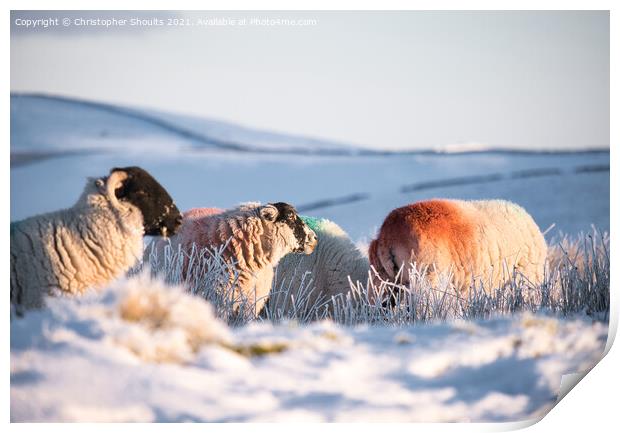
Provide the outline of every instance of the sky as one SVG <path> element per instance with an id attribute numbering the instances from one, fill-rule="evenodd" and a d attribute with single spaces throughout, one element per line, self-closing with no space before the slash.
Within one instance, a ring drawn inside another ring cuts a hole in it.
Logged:
<path id="1" fill-rule="evenodd" d="M 11 14 L 11 91 L 16 92 L 40 92 L 201 116 L 262 129 L 333 140 L 378 149 L 424 149 L 458 145 L 535 149 L 575 149 L 609 146 L 609 14 L 605 11 L 506 11 L 290 12 L 130 12 L 17 12 Z M 77 25 L 76 18 L 126 19 L 124 26 Z M 55 25 L 27 27 L 25 19 L 59 18 Z M 253 19 L 285 19 L 298 25 L 257 22 Z M 149 25 L 130 25 L 133 17 Z M 163 25 L 155 25 L 153 18 L 162 20 Z M 69 26 L 63 26 L 63 18 L 69 18 Z"/>

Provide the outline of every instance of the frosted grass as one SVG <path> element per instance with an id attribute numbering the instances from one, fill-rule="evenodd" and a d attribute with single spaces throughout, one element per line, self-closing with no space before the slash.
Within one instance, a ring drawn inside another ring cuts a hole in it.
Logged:
<path id="1" fill-rule="evenodd" d="M 609 320 L 610 292 L 610 278 L 609 235 L 593 228 L 591 233 L 582 233 L 575 237 L 560 235 L 550 241 L 543 284 L 534 285 L 506 262 L 500 271 L 504 275 L 505 285 L 486 292 L 487 282 L 480 280 L 472 281 L 472 288 L 466 296 L 459 294 L 451 282 L 449 269 L 442 274 L 436 286 L 432 286 L 425 276 L 426 269 L 414 265 L 400 270 L 399 277 L 408 272 L 409 284 L 401 284 L 382 280 L 371 267 L 367 282 L 350 282 L 351 292 L 328 298 L 320 296 L 314 302 L 310 302 L 313 285 L 312 275 L 308 273 L 301 278 L 301 287 L 292 288 L 290 282 L 283 281 L 280 287 L 273 287 L 266 305 L 256 319 L 254 315 L 254 303 L 242 295 L 236 286 L 238 275 L 234 263 L 223 258 L 222 253 L 227 245 L 216 248 L 199 250 L 194 246 L 188 251 L 168 245 L 159 251 L 151 246 L 147 256 L 152 275 L 165 279 L 167 283 L 184 285 L 190 293 L 204 298 L 213 304 L 216 315 L 231 325 L 242 325 L 254 320 L 275 322 L 295 321 L 301 324 L 326 319 L 345 325 L 365 324 L 394 326 L 460 319 L 483 319 L 498 315 L 508 315 L 525 311 L 563 316 L 574 314 L 585 314 L 605 321 Z M 279 308 L 288 302 L 293 308 Z M 391 296 L 381 298 L 377 295 L 386 293 Z M 133 271 L 140 272 L 140 266 Z"/>

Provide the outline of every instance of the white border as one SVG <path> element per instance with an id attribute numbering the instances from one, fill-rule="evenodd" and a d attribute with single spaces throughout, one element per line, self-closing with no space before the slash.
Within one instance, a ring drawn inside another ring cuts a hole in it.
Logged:
<path id="1" fill-rule="evenodd" d="M 149 1 L 93 1 L 59 0 L 50 5 L 48 1 L 10 0 L 5 3 L 5 14 L 1 24 L 3 37 L 1 44 L 4 60 L 9 58 L 10 39 L 9 10 L 48 9 L 98 10 L 347 10 L 568 10 L 610 10 L 611 28 L 611 77 L 619 76 L 618 57 L 619 23 L 618 14 L 619 8 L 611 1 L 598 0 L 586 1 L 567 0 L 563 1 L 540 0 L 504 1 L 459 1 L 453 0 L 417 1 L 397 0 L 375 1 L 361 0 L 357 1 L 331 0 L 302 1 L 266 0 L 259 3 L 248 0 L 211 1 L 181 0 L 169 2 L 159 0 Z M 562 430 L 609 431 L 617 422 L 617 401 L 614 397 L 618 384 L 619 349 L 612 347 L 607 356 L 541 421 L 530 427 L 534 431 Z M 84 430 L 106 431 L 111 428 L 123 430 L 146 428 L 161 431 L 170 429 L 181 430 L 205 429 L 202 425 L 175 425 L 165 424 L 133 426 L 129 424 L 112 426 L 104 424 L 73 425 L 63 424 L 10 424 L 9 429 L 18 431 L 44 429 L 49 431 Z M 1 124 L 4 134 L 2 158 L 5 169 L 0 176 L 0 180 L 4 198 L 10 195 L 9 144 L 10 86 L 9 67 L 5 61 L 2 73 L 3 81 L 8 88 L 2 106 Z M 436 431 L 456 430 L 463 431 L 504 431 L 529 426 L 531 422 L 521 423 L 455 425 L 437 424 L 392 424 L 386 427 L 392 430 L 409 432 L 412 428 Z M 10 397 L 9 390 L 9 374 L 10 366 L 8 313 L 1 329 L 3 345 L 6 352 L 2 358 L 3 420 L 9 422 Z M 618 138 L 617 123 L 611 122 L 611 221 L 618 221 L 617 202 L 618 175 L 616 175 Z M 612 314 L 610 324 L 610 344 L 617 331 L 618 313 L 618 289 L 614 278 L 612 282 Z M 317 428 L 311 425 L 261 424 L 250 428 L 266 431 Z M 611 119 L 618 119 L 618 85 L 612 78 L 611 87 Z M 321 425 L 319 429 L 376 429 L 380 426 L 354 424 L 350 425 Z M 9 262 L 9 243 L 5 229 L 1 232 L 3 249 L 2 258 L 4 264 Z M 10 198 L 2 201 L 2 226 L 9 226 Z M 226 431 L 249 427 L 244 425 L 227 424 L 207 427 Z M 612 272 L 615 278 L 616 263 L 615 244 L 612 238 L 611 248 Z M 2 303 L 3 310 L 9 313 L 8 296 L 4 296 Z M 2 268 L 3 281 L 8 284 L 7 265 Z"/>

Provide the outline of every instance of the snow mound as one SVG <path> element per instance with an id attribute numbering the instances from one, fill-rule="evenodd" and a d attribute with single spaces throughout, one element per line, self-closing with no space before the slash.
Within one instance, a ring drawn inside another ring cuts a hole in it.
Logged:
<path id="1" fill-rule="evenodd" d="M 144 361 L 182 363 L 189 362 L 204 344 L 224 344 L 230 340 L 230 334 L 226 325 L 215 317 L 212 306 L 201 298 L 187 294 L 182 287 L 168 285 L 158 279 L 152 278 L 146 271 L 134 277 L 121 279 L 99 293 L 92 290 L 80 299 L 62 298 L 51 298 L 47 300 L 48 310 L 28 312 L 26 319 L 13 318 L 11 329 L 17 332 L 41 332 L 53 340 L 64 341 L 78 335 L 97 336 L 102 342 L 127 350 Z"/>
<path id="2" fill-rule="evenodd" d="M 480 152 L 489 151 L 494 149 L 490 146 L 479 142 L 466 142 L 462 143 L 453 143 L 442 145 L 438 145 L 433 148 L 434 151 L 438 153 L 455 154 L 461 153 Z"/>
<path id="3" fill-rule="evenodd" d="M 119 326 L 115 335 L 116 341 L 147 361 L 182 362 L 190 360 L 202 345 L 213 343 L 224 343 L 230 339 L 226 325 L 215 317 L 212 306 L 200 298 L 191 296 L 184 292 L 182 287 L 168 286 L 159 280 L 151 278 L 144 272 L 137 277 L 122 281 L 116 289 L 118 300 L 114 305 L 115 311 L 124 322 L 130 322 L 135 326 Z"/>

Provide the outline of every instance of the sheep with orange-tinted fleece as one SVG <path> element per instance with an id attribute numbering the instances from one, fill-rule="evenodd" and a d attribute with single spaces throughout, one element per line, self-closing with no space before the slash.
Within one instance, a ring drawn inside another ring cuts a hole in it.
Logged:
<path id="1" fill-rule="evenodd" d="M 220 214 L 224 212 L 224 209 L 216 208 L 194 208 L 184 212 L 182 216 L 183 220 L 182 232 L 185 233 L 195 232 L 199 230 L 200 218 L 207 217 Z M 165 238 L 154 239 L 150 245 L 145 249 L 143 257 L 143 262 L 146 263 L 150 261 L 151 254 L 155 254 L 156 257 L 163 257 L 165 247 L 170 246 L 172 251 L 176 252 L 180 246 L 181 240 L 181 236 L 176 235 Z"/>
<path id="2" fill-rule="evenodd" d="M 411 204 L 391 211 L 385 219 L 376 238 L 369 246 L 369 261 L 383 280 L 393 281 L 402 267 L 401 282 L 407 285 L 409 276 L 407 270 L 414 262 L 418 270 L 426 268 L 428 279 L 435 287 L 442 273 L 452 273 L 452 282 L 461 294 L 466 295 L 474 281 L 479 285 L 480 280 L 487 292 L 499 286 L 509 277 L 504 270 L 506 264 L 510 273 L 515 269 L 534 285 L 543 281 L 547 245 L 541 232 L 531 216 L 521 207 L 511 202 L 500 200 L 488 200 L 470 201 L 444 199 L 432 199 Z"/>

